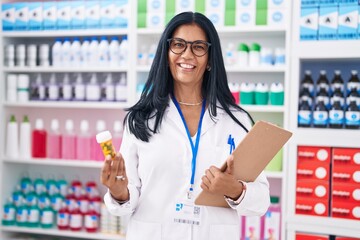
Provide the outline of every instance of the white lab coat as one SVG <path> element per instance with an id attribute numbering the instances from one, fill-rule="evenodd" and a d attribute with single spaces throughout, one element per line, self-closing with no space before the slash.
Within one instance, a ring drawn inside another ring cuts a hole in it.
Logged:
<path id="1" fill-rule="evenodd" d="M 163 119 L 159 133 L 152 136 L 149 142 L 142 142 L 125 130 L 120 151 L 124 158 L 129 184 L 130 201 L 121 205 L 114 201 L 109 193 L 105 194 L 104 199 L 106 206 L 111 214 L 120 216 L 132 213 L 127 231 L 127 240 L 217 240 L 221 239 L 240 240 L 240 232 L 239 215 L 251 216 L 264 214 L 269 206 L 269 184 L 263 172 L 255 181 L 247 184 L 247 191 L 241 203 L 234 208 L 201 207 L 201 222 L 199 226 L 181 223 L 175 223 L 173 214 L 176 200 L 185 198 L 190 185 L 192 152 L 183 123 L 174 104 L 171 99 Z M 227 115 L 224 110 L 218 108 L 218 116 L 212 120 L 207 109 L 203 119 L 196 169 L 194 192 L 195 197 L 201 190 L 200 183 L 206 169 L 213 165 L 220 167 L 228 156 L 230 147 L 228 143 L 229 134 L 233 135 L 236 146 L 247 133 Z M 249 130 L 251 126 L 248 118 L 244 113 L 236 111 L 235 115 Z M 195 135 L 192 141 L 195 142 Z"/>

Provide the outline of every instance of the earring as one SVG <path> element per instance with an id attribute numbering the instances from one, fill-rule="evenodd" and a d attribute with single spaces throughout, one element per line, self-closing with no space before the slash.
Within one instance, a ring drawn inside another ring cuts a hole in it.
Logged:
<path id="1" fill-rule="evenodd" d="M 211 66 L 209 65 L 207 65 L 206 69 L 207 71 L 211 71 Z"/>

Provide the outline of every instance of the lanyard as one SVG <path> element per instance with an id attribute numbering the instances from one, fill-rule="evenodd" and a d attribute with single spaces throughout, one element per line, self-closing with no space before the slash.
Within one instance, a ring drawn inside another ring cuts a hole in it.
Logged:
<path id="1" fill-rule="evenodd" d="M 191 169 L 192 173 L 191 174 L 190 185 L 188 193 L 188 199 L 190 199 L 192 195 L 194 182 L 196 166 L 196 161 L 199 144 L 201 132 L 203 116 L 204 116 L 205 110 L 206 101 L 205 100 L 203 101 L 201 113 L 199 122 L 198 127 L 197 136 L 196 134 L 195 146 L 194 144 L 191 137 L 190 133 L 185 120 L 184 116 L 178 103 L 174 96 L 172 96 L 172 99 L 180 115 L 184 125 L 189 141 L 192 151 L 192 158 Z"/>

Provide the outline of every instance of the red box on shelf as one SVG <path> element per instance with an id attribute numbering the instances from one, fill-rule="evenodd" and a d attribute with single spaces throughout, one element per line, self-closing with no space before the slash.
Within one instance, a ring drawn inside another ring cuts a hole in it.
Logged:
<path id="1" fill-rule="evenodd" d="M 313 198 L 319 198 L 327 200 L 331 197 L 330 196 L 329 182 L 324 180 L 298 180 L 296 184 L 296 196 L 298 197 Z"/>
<path id="2" fill-rule="evenodd" d="M 360 238 L 356 238 L 344 237 L 336 237 L 335 240 L 360 240 Z"/>
<path id="3" fill-rule="evenodd" d="M 360 167 L 360 148 L 333 148 L 332 150 L 332 154 L 333 164 L 335 165 L 339 165 L 355 167 Z"/>
<path id="4" fill-rule="evenodd" d="M 297 180 L 305 179 L 316 180 L 314 179 L 320 180 L 324 180 L 329 181 L 330 168 L 330 164 L 325 164 L 321 162 L 307 161 L 302 161 L 297 163 Z"/>
<path id="5" fill-rule="evenodd" d="M 354 184 L 340 183 L 334 182 L 332 185 L 332 201 L 343 201 L 360 204 L 360 184 Z"/>
<path id="6" fill-rule="evenodd" d="M 323 235 L 307 234 L 300 233 L 296 233 L 296 240 L 329 240 L 329 236 Z"/>
<path id="7" fill-rule="evenodd" d="M 297 197 L 296 199 L 296 203 L 295 210 L 296 214 L 300 214 L 316 216 L 329 216 L 329 201 L 327 200 L 315 198 L 309 198 Z"/>
<path id="8" fill-rule="evenodd" d="M 297 157 L 298 159 L 298 163 L 304 161 L 315 161 L 330 164 L 331 156 L 331 148 L 329 147 L 302 146 L 298 146 L 298 152 Z"/>
<path id="9" fill-rule="evenodd" d="M 341 200 L 341 201 L 334 200 L 333 202 L 332 200 L 331 213 L 331 217 L 338 218 L 352 219 L 356 220 L 360 220 L 360 207 L 359 203 L 353 203 L 346 201 Z"/>
<path id="10" fill-rule="evenodd" d="M 335 183 L 335 182 L 340 183 L 347 183 L 360 184 L 360 167 L 355 167 L 338 165 L 334 165 L 332 169 L 332 182 Z"/>

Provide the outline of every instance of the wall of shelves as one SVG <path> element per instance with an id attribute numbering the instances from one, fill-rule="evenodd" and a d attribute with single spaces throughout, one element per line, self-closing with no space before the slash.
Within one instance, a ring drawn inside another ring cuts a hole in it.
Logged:
<path id="1" fill-rule="evenodd" d="M 27 73 L 31 74 L 40 73 L 88 73 L 92 72 L 101 73 L 111 72 L 116 73 L 127 72 L 129 98 L 127 102 L 110 103 L 106 102 L 43 102 L 7 103 L 5 97 L 5 81 L 1 82 L 2 93 L 0 99 L 1 108 L 0 115 L 3 123 L 7 123 L 11 114 L 15 114 L 19 120 L 24 114 L 29 115 L 33 127 L 36 116 L 41 116 L 44 120 L 46 129 L 50 128 L 49 124 L 52 118 L 58 118 L 62 127 L 66 119 L 70 117 L 74 120 L 76 128 L 84 117 L 90 120 L 90 129 L 95 129 L 95 120 L 102 118 L 110 125 L 115 120 L 123 119 L 125 113 L 123 109 L 132 105 L 137 99 L 136 88 L 139 83 L 144 83 L 151 67 L 147 65 L 143 66 L 138 64 L 137 55 L 141 50 L 142 46 L 157 43 L 163 29 L 137 29 L 136 25 L 137 11 L 137 1 L 129 1 L 131 5 L 131 19 L 129 29 L 124 29 L 44 31 L 16 31 L 0 33 L 0 47 L 5 45 L 9 42 L 16 43 L 53 43 L 56 37 L 115 36 L 127 35 L 130 43 L 130 49 L 136 49 L 136 54 L 129 54 L 129 66 L 116 68 L 110 67 L 73 68 L 69 67 L 63 68 L 55 67 L 7 67 L 0 63 L 0 76 L 3 80 L 8 73 Z M 218 28 L 223 50 L 230 41 L 237 43 L 244 42 L 250 44 L 257 41 L 263 46 L 274 48 L 279 47 L 285 48 L 287 60 L 285 66 L 270 66 L 248 67 L 226 66 L 229 81 L 240 83 L 244 81 L 259 82 L 280 82 L 284 84 L 285 90 L 284 106 L 260 105 L 243 105 L 242 107 L 253 115 L 256 120 L 265 120 L 273 122 L 288 129 L 289 123 L 288 118 L 290 111 L 290 89 L 293 85 L 290 80 L 290 52 L 291 42 L 290 21 L 286 21 L 286 26 L 261 26 L 240 28 L 236 27 Z M 10 182 L 16 182 L 24 171 L 34 174 L 42 171 L 51 174 L 66 173 L 70 180 L 76 172 L 82 177 L 95 176 L 98 183 L 98 176 L 102 163 L 94 161 L 68 161 L 52 159 L 10 159 L 5 157 L 5 136 L 0 138 L 1 151 L 0 172 L 1 170 L 0 185 L 2 189 L 0 203 L 4 204 L 5 196 L 9 196 L 14 187 Z M 285 215 L 286 211 L 288 173 L 285 171 L 289 157 L 289 151 L 285 146 L 283 154 L 282 172 L 266 172 L 271 185 L 271 194 L 281 197 L 283 218 L 282 223 L 282 239 L 285 239 L 287 219 Z M 122 239 L 122 236 L 114 236 L 103 234 L 90 234 L 65 231 L 35 229 L 14 227 L 2 227 L 0 229 L 0 237 L 10 236 L 16 232 L 54 236 L 89 239 Z M 5 124 L 2 124 L 0 131 L 6 132 Z M 291 5 L 289 1 L 288 12 L 291 12 Z M 0 55 L 3 56 L 3 47 L 0 50 Z M 102 194 L 107 189 L 101 188 Z"/>

